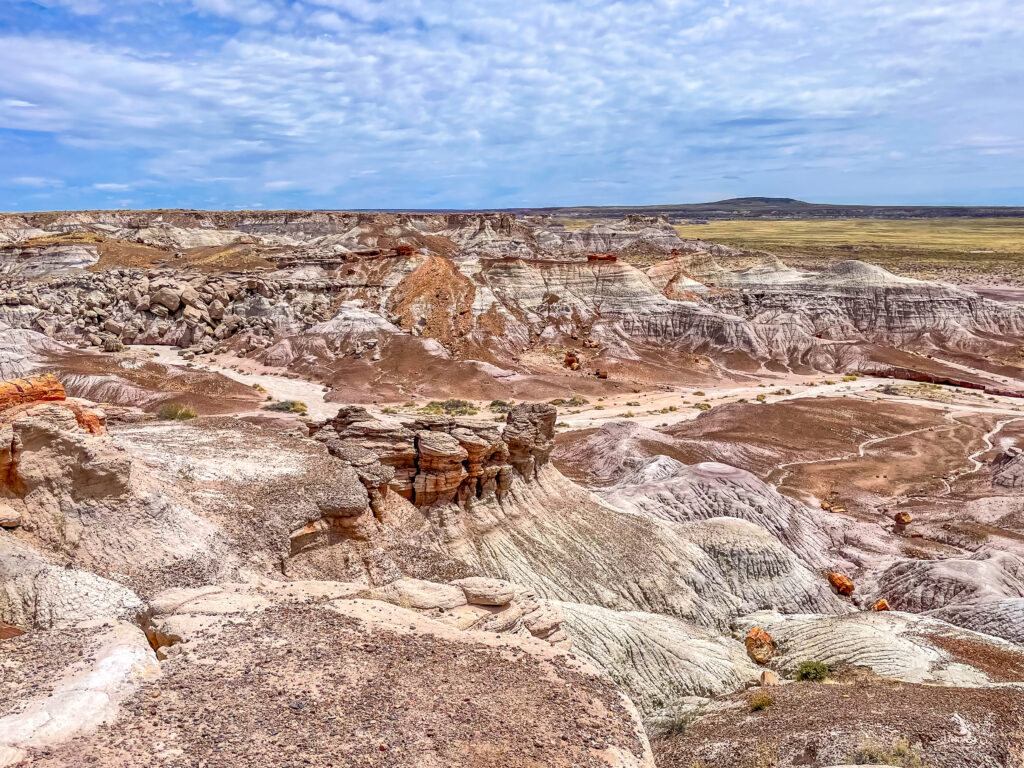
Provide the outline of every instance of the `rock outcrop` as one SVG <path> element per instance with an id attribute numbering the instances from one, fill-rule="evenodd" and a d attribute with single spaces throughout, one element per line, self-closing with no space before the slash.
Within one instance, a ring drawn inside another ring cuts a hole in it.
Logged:
<path id="1" fill-rule="evenodd" d="M 501 498 L 508 488 L 513 470 L 530 479 L 548 462 L 554 443 L 555 407 L 543 404 L 526 404 L 513 407 L 503 430 L 474 421 L 445 417 L 420 418 L 402 422 L 382 422 L 374 419 L 361 407 L 344 408 L 315 433 L 315 439 L 325 444 L 331 453 L 354 468 L 376 504 L 380 504 L 383 493 L 390 489 L 421 507 L 437 504 L 457 503 L 462 506 Z"/>

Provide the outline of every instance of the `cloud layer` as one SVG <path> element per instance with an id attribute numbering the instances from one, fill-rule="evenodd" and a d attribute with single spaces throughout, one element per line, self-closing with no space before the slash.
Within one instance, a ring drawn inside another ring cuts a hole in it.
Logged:
<path id="1" fill-rule="evenodd" d="M 76 207 L 458 207 L 685 202 L 748 194 L 783 195 L 824 201 L 1024 204 L 1024 58 L 1024 19 L 1015 0 L 858 0 L 560 0 L 48 0 L 44 3 L 13 1 L 0 8 L 0 206 L 9 210 Z"/>

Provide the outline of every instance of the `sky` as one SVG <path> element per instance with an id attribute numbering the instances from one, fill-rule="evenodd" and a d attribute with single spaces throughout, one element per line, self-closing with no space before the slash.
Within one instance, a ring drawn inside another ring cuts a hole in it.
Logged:
<path id="1" fill-rule="evenodd" d="M 1015 0 L 196 0 L 0 0 L 0 211 L 101 208 L 479 208 L 686 203 L 759 195 L 837 203 L 1024 205 L 1024 12 Z"/>

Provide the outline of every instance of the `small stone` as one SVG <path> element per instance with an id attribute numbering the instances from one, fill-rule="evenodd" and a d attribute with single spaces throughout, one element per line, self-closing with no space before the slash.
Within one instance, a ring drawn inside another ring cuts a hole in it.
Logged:
<path id="1" fill-rule="evenodd" d="M 897 526 L 905 526 L 912 522 L 913 518 L 908 512 L 898 512 L 892 517 Z"/>
<path id="2" fill-rule="evenodd" d="M 891 610 L 890 606 L 886 599 L 882 598 L 875 602 L 872 606 L 872 611 L 887 611 Z"/>

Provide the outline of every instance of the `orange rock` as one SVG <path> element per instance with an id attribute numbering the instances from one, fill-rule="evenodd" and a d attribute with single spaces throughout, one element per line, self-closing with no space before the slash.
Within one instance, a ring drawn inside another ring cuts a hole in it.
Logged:
<path id="1" fill-rule="evenodd" d="M 598 379 L 608 379 L 608 371 L 606 370 L 600 369 L 595 372 Z"/>
<path id="2" fill-rule="evenodd" d="M 851 596 L 854 590 L 854 585 L 851 579 L 844 575 L 831 571 L 828 575 L 828 579 L 833 588 L 840 594 L 846 596 Z"/>
<path id="3" fill-rule="evenodd" d="M 894 522 L 899 526 L 904 526 L 909 524 L 913 519 L 909 513 L 905 512 L 897 512 L 893 517 Z"/>
<path id="4" fill-rule="evenodd" d="M 887 611 L 891 610 L 889 605 L 886 599 L 882 598 L 874 603 L 872 607 L 872 611 Z"/>
<path id="5" fill-rule="evenodd" d="M 96 435 L 102 435 L 106 433 L 105 424 L 105 418 L 102 413 L 91 409 L 85 406 L 80 402 L 73 400 L 68 400 L 65 404 L 74 414 L 79 427 L 91 434 Z"/>
<path id="6" fill-rule="evenodd" d="M 57 378 L 51 374 L 44 374 L 23 379 L 12 379 L 0 382 L 0 412 L 19 404 L 46 401 L 62 401 L 66 399 L 65 390 Z"/>
<path id="7" fill-rule="evenodd" d="M 25 631 L 15 626 L 7 624 L 1 621 L 0 622 L 0 640 L 9 639 L 25 634 Z"/>
<path id="8" fill-rule="evenodd" d="M 765 664 L 773 657 L 775 650 L 774 644 L 769 634 L 764 630 L 758 627 L 754 627 L 748 634 L 745 639 L 745 644 L 748 654 L 752 660 L 759 664 Z"/>

